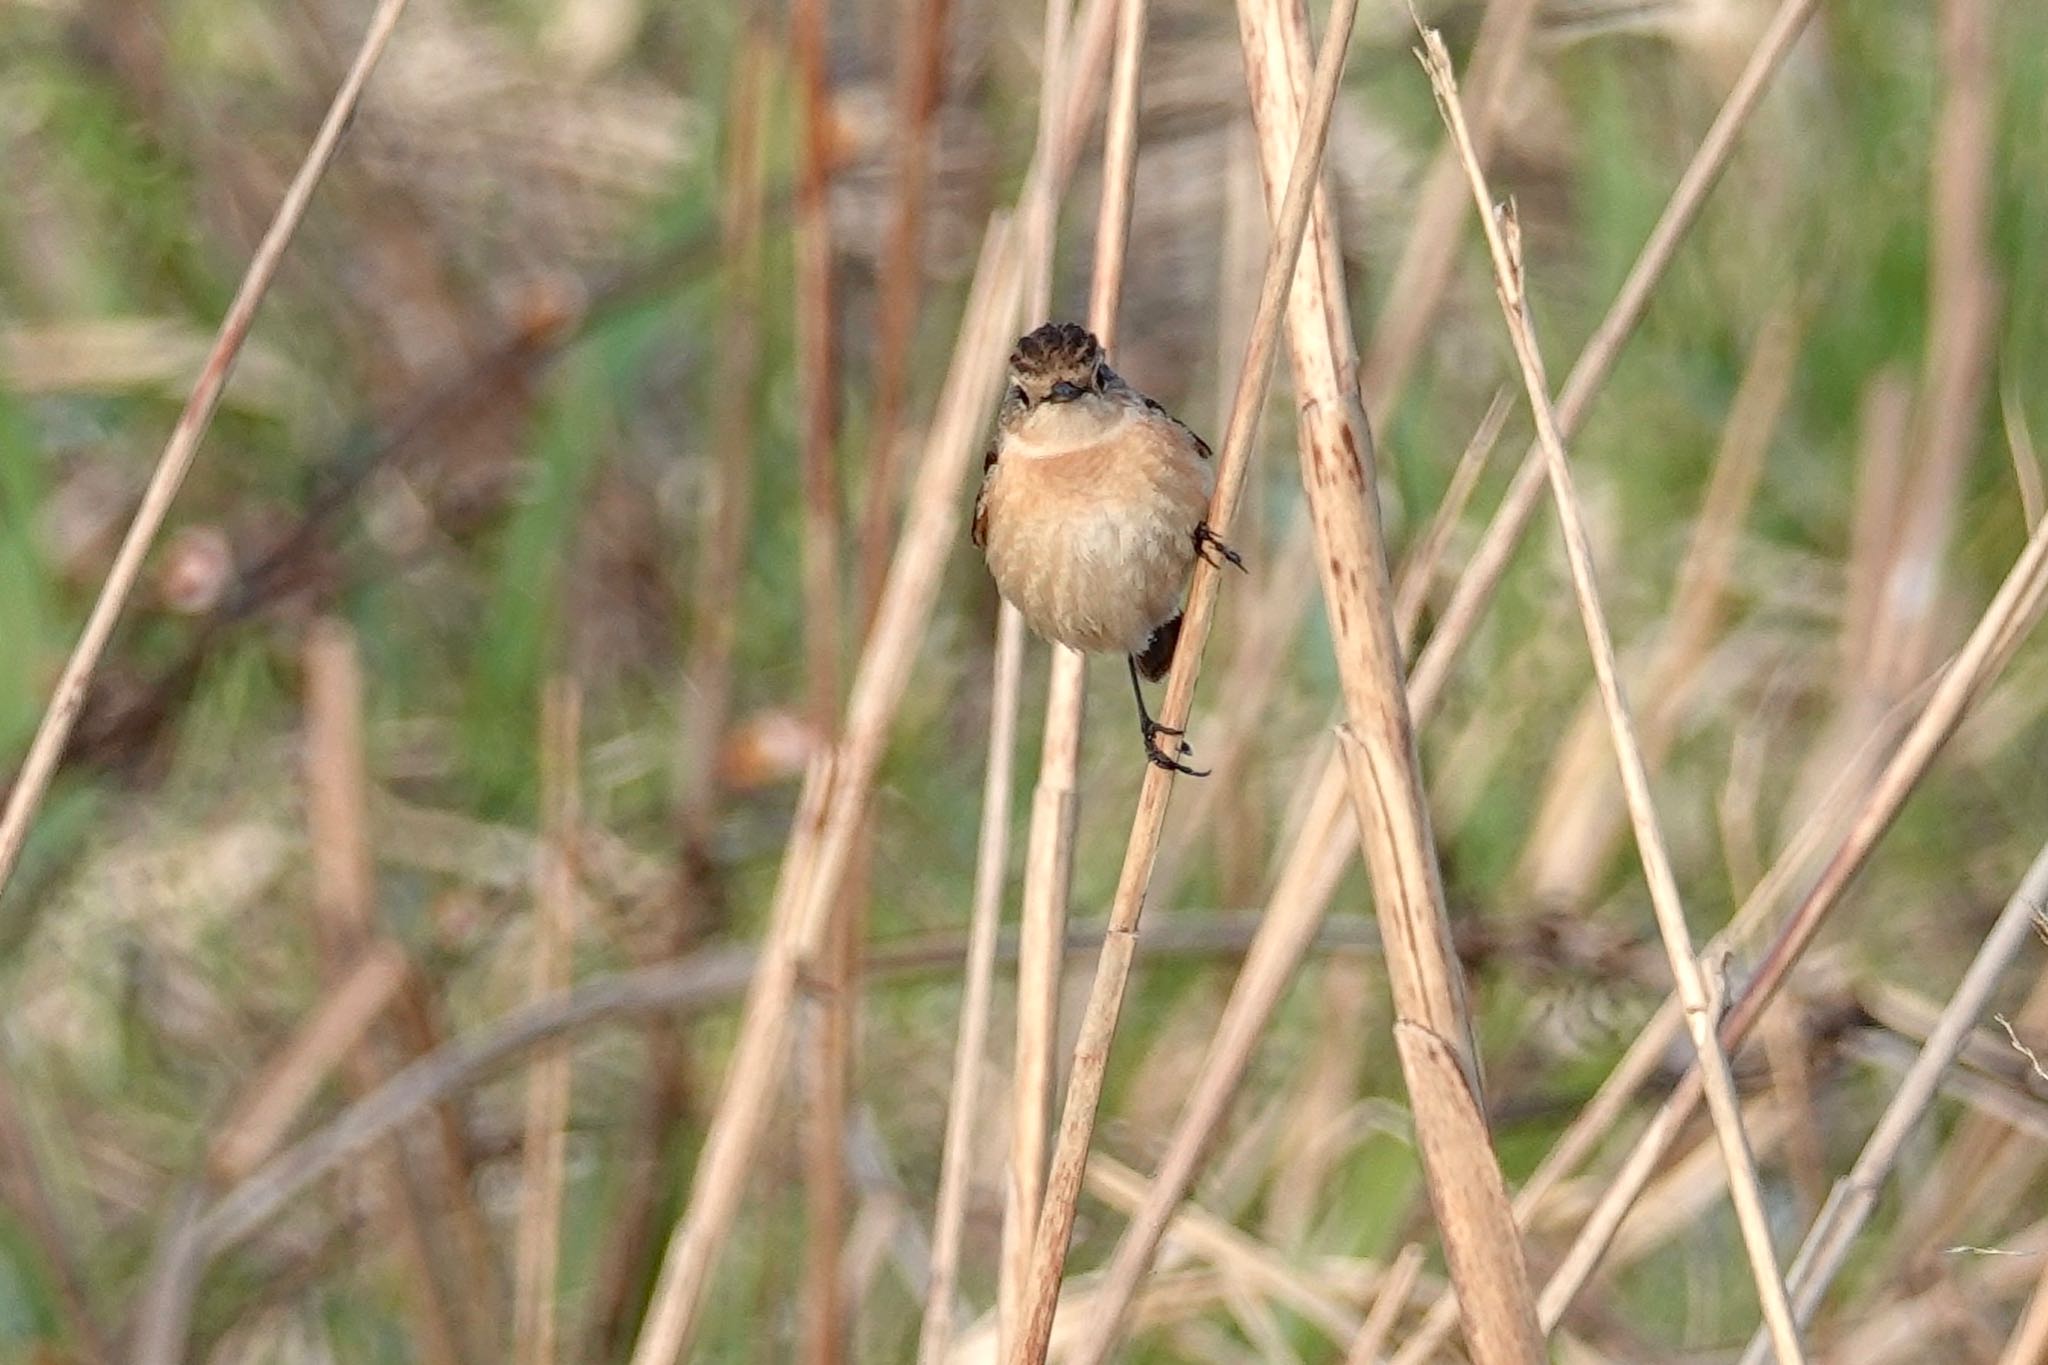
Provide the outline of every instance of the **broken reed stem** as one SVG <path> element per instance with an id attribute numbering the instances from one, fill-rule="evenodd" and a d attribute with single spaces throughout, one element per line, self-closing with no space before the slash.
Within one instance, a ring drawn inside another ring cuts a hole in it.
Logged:
<path id="1" fill-rule="evenodd" d="M 1790 1276 L 1799 1322 L 1808 1324 L 1873 1208 L 1887 1176 L 1935 1094 L 1941 1080 L 1983 1012 L 2005 968 L 2029 936 L 2048 899 L 2048 846 L 2043 847 L 1989 932 L 1848 1174 L 1838 1181 L 1799 1249 Z M 1743 1357 L 1744 1365 L 1763 1365 L 1769 1343 L 1754 1340 Z"/>
<path id="2" fill-rule="evenodd" d="M 930 1271 L 917 1356 L 920 1365 L 941 1365 L 947 1359 L 955 1324 L 955 1299 L 963 1228 L 974 1150 L 974 1119 L 978 1114 L 1003 895 L 1024 644 L 1022 615 L 1011 610 L 999 618 L 991 696 L 991 721 L 961 1007 L 931 1238 Z"/>
<path id="3" fill-rule="evenodd" d="M 1511 208 L 1496 208 L 1465 124 L 1449 56 L 1436 30 L 1424 29 L 1421 60 L 1464 167 L 1493 266 L 1497 294 L 1522 375 L 1561 528 L 1574 593 L 1584 629 L 1655 917 L 1692 1039 L 1728 1177 L 1729 1188 L 1765 1320 L 1782 1365 L 1805 1359 L 1776 1258 L 1730 1066 L 1715 1037 L 1713 1004 L 1695 952 L 1639 744 L 1594 575 L 1590 540 L 1557 427 L 1528 302 L 1519 226 Z"/>
<path id="4" fill-rule="evenodd" d="M 1451 937 L 1404 683 L 1384 534 L 1379 518 L 1373 438 L 1357 388 L 1358 372 L 1333 213 L 1319 203 L 1288 305 L 1288 340 L 1300 417 L 1296 439 L 1347 721 L 1337 736 L 1382 933 L 1394 1007 L 1394 1039 L 1410 1100 L 1424 1176 L 1452 1281 L 1466 1309 L 1467 1346 L 1477 1363 L 1530 1360 L 1541 1351 L 1524 1258 L 1486 1122 L 1477 1051 Z M 1244 0 L 1237 9 L 1268 196 L 1274 195 L 1289 142 L 1297 136 L 1297 97 L 1307 45 L 1306 11 L 1298 4 L 1259 7 Z"/>
<path id="5" fill-rule="evenodd" d="M 551 1365 L 557 1358 L 557 1290 L 572 1064 L 566 1044 L 557 1042 L 533 1061 L 527 1080 L 527 1102 L 522 1149 L 520 1207 L 516 1235 L 512 1358 L 516 1365 Z M 539 1002 L 569 988 L 578 879 L 576 852 L 581 821 L 579 785 L 581 694 L 573 678 L 557 677 L 543 691 L 539 740 L 542 837 L 535 871 L 534 934 L 530 954 L 529 997 Z"/>
<path id="6" fill-rule="evenodd" d="M 1718 1029 L 1724 1051 L 1738 1047 L 1849 886 L 1969 708 L 2002 671 L 2039 612 L 2044 593 L 2048 593 L 2048 524 L 2037 527 L 1963 648 L 1942 673 L 1934 691 L 1878 777 L 1863 796 L 1830 859 L 1785 923 Z M 1619 1171 L 1611 1177 L 1566 1256 L 1545 1287 L 1541 1301 L 1545 1322 L 1554 1325 L 1590 1276 L 1625 1215 L 1702 1096 L 1697 1071 L 1689 1071 L 1637 1139 Z"/>
<path id="7" fill-rule="evenodd" d="M 118 550 L 84 628 L 65 665 L 0 814 L 0 894 L 6 891 L 37 809 L 44 798 L 84 702 L 91 678 L 143 567 L 144 560 L 190 468 L 265 294 L 357 107 L 365 87 L 408 1 L 379 0 L 358 50 L 239 285 Z"/>
<path id="8" fill-rule="evenodd" d="M 1045 1357 L 1108 1057 L 1135 949 L 1135 933 L 1172 783 L 1171 771 L 1147 768 L 1090 1000 L 1082 1022 L 1034 1254 L 1024 1328 L 1007 1357 L 1013 1365 L 1035 1365 Z M 1305 109 L 1298 110 L 1293 155 L 1267 258 L 1259 300 L 1218 465 L 1218 479 L 1207 523 L 1226 537 L 1246 472 L 1252 439 L 1276 355 L 1283 306 L 1297 268 L 1320 181 L 1320 165 L 1356 10 L 1356 0 L 1337 0 Z M 1184 726 L 1215 608 L 1218 572 L 1206 562 L 1196 565 L 1163 711 L 1164 724 Z"/>
<path id="9" fill-rule="evenodd" d="M 1064 930 L 1067 921 L 1084 695 L 1084 661 L 1078 651 L 1052 646 L 1039 767 L 1033 793 L 1022 878 L 1008 1145 L 998 1267 L 997 1303 L 999 1338 L 1008 1342 L 1013 1332 L 1028 1270 L 1029 1249 L 1041 1202 L 1054 1090 Z M 1061 193 L 1035 199 L 1026 220 L 1023 313 L 1031 327 L 1050 312 Z M 1071 0 L 1046 0 L 1043 17 L 1037 135 L 1049 145 L 1065 100 L 1064 71 L 1072 19 Z M 1006 600 L 998 607 L 999 631 L 1022 628 L 1021 617 Z"/>

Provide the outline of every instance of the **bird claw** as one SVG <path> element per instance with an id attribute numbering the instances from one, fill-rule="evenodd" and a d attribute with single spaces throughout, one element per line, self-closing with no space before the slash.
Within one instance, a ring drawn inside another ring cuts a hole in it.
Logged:
<path id="1" fill-rule="evenodd" d="M 1192 753 L 1192 747 L 1182 737 L 1184 733 L 1181 729 L 1158 724 L 1148 718 L 1141 723 L 1147 759 L 1154 765 L 1173 772 L 1193 777 L 1206 777 L 1210 770 L 1199 770 L 1182 763 L 1175 757 L 1162 750 L 1157 741 L 1157 736 L 1164 735 L 1179 739 L 1178 750 L 1183 755 Z"/>
<path id="2" fill-rule="evenodd" d="M 1205 522 L 1198 524 L 1192 535 L 1197 555 L 1219 570 L 1227 563 L 1248 574 L 1248 569 L 1241 555 L 1219 538 Z"/>

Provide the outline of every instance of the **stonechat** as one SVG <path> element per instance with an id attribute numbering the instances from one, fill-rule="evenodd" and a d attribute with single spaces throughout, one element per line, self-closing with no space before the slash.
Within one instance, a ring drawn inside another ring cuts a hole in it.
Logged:
<path id="1" fill-rule="evenodd" d="M 1162 734 L 1175 740 L 1181 755 L 1191 752 L 1180 731 L 1157 723 L 1148 710 L 1139 679 L 1163 679 L 1173 659 L 1182 621 L 1182 601 L 1197 555 L 1244 569 L 1243 559 L 1216 537 L 1204 521 L 1215 483 L 1215 462 L 1207 444 L 1157 402 L 1132 388 L 1110 368 L 1095 337 L 1079 325 L 1048 323 L 1020 339 L 1009 361 L 1009 384 L 988 450 L 972 523 L 972 542 L 982 549 L 999 592 L 1042 638 L 1086 652 L 1121 653 L 1127 657 L 1147 758 L 1165 769 L 1201 777 L 1158 744 Z"/>

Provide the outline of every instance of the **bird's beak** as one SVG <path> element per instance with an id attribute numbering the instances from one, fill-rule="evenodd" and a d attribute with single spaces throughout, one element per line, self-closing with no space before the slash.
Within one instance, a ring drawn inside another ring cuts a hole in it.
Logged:
<path id="1" fill-rule="evenodd" d="M 1052 386 L 1048 397 L 1053 401 L 1058 402 L 1074 401 L 1083 395 L 1083 390 L 1069 381 L 1059 381 Z"/>

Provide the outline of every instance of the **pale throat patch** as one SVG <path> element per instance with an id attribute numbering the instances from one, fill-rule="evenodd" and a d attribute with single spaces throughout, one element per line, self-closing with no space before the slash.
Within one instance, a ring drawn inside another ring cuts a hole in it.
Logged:
<path id="1" fill-rule="evenodd" d="M 1101 443 L 1115 436 L 1133 418 L 1129 408 L 1094 394 L 1068 403 L 1040 403 L 1008 434 L 1003 451 L 1027 459 L 1055 457 Z"/>

